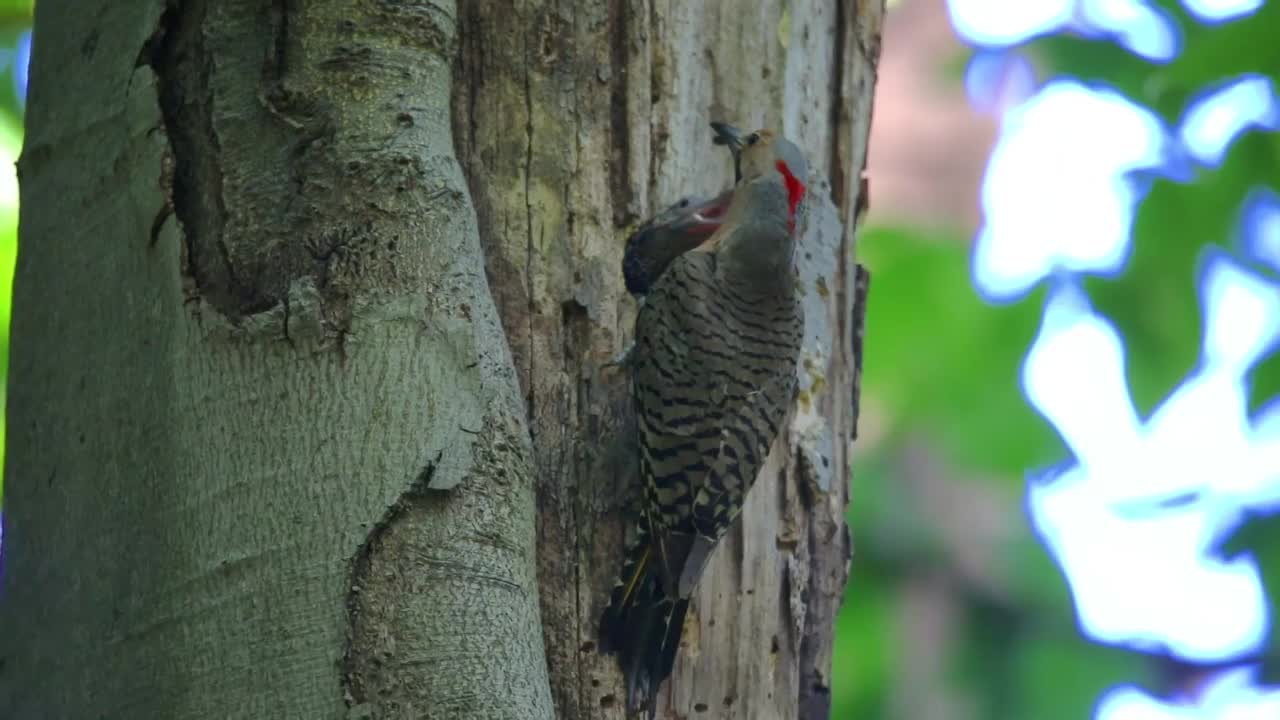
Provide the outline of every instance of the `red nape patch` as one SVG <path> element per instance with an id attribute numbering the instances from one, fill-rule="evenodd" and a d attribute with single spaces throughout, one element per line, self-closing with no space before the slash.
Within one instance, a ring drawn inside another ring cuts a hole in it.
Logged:
<path id="1" fill-rule="evenodd" d="M 794 220 L 797 207 L 805 193 L 805 186 L 803 182 L 794 176 L 785 162 L 781 160 L 776 161 L 776 167 L 783 176 L 785 185 L 788 191 L 789 213 L 788 217 L 789 223 L 794 227 Z"/>

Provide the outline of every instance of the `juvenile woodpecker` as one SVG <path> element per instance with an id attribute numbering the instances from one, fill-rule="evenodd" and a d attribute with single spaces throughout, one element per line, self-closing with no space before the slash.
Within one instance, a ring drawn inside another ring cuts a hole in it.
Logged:
<path id="1" fill-rule="evenodd" d="M 731 188 L 712 200 L 687 196 L 668 207 L 640 228 L 628 238 L 623 261 L 623 273 L 627 290 L 635 296 L 645 296 L 656 280 L 675 258 L 705 242 L 721 224 L 733 190 Z"/>
<path id="2" fill-rule="evenodd" d="M 647 704 L 652 718 L 657 690 L 672 670 L 690 598 L 711 552 L 736 519 L 792 403 L 803 327 L 802 307 L 794 284 L 795 213 L 804 195 L 808 168 L 798 147 L 768 129 L 746 134 L 728 125 L 713 123 L 718 143 L 729 145 L 740 177 L 731 190 L 709 201 L 674 206 L 643 230 L 648 240 L 632 238 L 623 271 L 649 294 L 636 319 L 635 346 L 628 361 L 637 416 L 640 473 L 645 486 L 636 542 L 630 547 L 600 626 L 600 649 L 617 654 L 626 680 L 628 709 L 634 713 Z"/>

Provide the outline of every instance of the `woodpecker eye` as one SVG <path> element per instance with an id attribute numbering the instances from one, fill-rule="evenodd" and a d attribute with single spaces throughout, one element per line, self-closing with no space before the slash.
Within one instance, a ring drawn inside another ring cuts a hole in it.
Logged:
<path id="1" fill-rule="evenodd" d="M 760 138 L 759 133 L 752 132 L 746 139 L 746 144 L 750 146 L 756 144 Z"/>

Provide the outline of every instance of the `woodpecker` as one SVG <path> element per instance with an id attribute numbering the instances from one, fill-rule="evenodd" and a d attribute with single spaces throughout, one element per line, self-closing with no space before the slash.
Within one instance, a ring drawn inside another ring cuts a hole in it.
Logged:
<path id="1" fill-rule="evenodd" d="M 623 273 L 627 290 L 638 297 L 646 295 L 655 281 L 675 258 L 705 242 L 720 225 L 732 193 L 732 188 L 711 200 L 695 197 L 683 198 L 665 209 L 628 238 L 623 261 Z"/>
<path id="2" fill-rule="evenodd" d="M 690 598 L 713 549 L 735 521 L 794 400 L 804 312 L 794 283 L 795 215 L 805 193 L 808 167 L 798 147 L 769 129 L 746 134 L 724 123 L 712 123 L 717 143 L 727 145 L 735 157 L 735 187 L 711 200 L 677 203 L 630 239 L 623 275 L 648 295 L 637 316 L 634 347 L 628 359 L 638 430 L 638 459 L 644 488 L 636 535 L 600 623 L 601 651 L 617 654 L 626 681 L 628 711 L 637 712 L 646 705 L 653 718 L 657 689 L 672 670 Z"/>

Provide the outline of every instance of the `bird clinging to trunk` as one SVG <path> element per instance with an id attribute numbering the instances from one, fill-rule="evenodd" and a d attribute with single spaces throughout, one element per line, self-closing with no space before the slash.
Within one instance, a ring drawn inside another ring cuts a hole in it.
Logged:
<path id="1" fill-rule="evenodd" d="M 734 155 L 736 186 L 712 200 L 677 203 L 630 238 L 623 267 L 630 290 L 648 295 L 636 319 L 635 345 L 628 359 L 638 420 L 638 456 L 644 491 L 636 541 L 629 549 L 600 626 L 600 649 L 618 654 L 627 685 L 627 706 L 633 712 L 646 705 L 652 718 L 658 686 L 671 673 L 690 598 L 712 551 L 737 518 L 793 401 L 803 326 L 802 306 L 796 292 L 794 262 L 796 212 L 805 192 L 807 165 L 797 146 L 768 129 L 746 134 L 724 123 L 712 123 L 718 144 L 726 144 Z"/>

